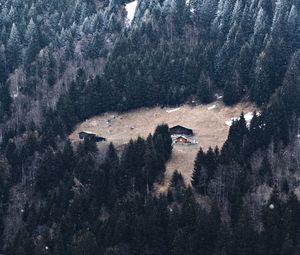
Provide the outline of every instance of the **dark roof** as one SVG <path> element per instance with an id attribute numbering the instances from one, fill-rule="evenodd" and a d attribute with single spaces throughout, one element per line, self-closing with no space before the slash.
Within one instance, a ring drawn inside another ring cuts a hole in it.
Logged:
<path id="1" fill-rule="evenodd" d="M 106 138 L 100 136 L 96 136 L 96 138 L 95 136 L 96 142 L 102 141 L 106 141 Z"/>
<path id="2" fill-rule="evenodd" d="M 182 129 L 192 132 L 193 130 L 180 125 L 176 125 L 176 126 L 170 128 L 170 130 L 178 129 Z"/>

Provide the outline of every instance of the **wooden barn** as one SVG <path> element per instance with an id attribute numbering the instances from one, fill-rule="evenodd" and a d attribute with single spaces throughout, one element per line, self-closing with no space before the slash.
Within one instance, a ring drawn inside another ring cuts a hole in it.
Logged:
<path id="1" fill-rule="evenodd" d="M 81 131 L 79 134 L 79 138 L 82 140 L 89 139 L 94 140 L 96 142 L 106 141 L 107 140 L 103 137 L 97 135 L 97 134 L 87 131 Z"/>
<path id="2" fill-rule="evenodd" d="M 177 135 L 192 136 L 193 134 L 193 130 L 182 126 L 181 125 L 177 125 L 175 126 L 170 128 L 170 133 L 172 136 Z"/>

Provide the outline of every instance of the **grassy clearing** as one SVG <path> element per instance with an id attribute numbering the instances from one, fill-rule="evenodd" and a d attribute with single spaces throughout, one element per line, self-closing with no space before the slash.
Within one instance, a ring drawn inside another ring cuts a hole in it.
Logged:
<path id="1" fill-rule="evenodd" d="M 76 128 L 74 132 L 70 135 L 70 139 L 74 142 L 79 141 L 78 132 L 83 131 L 90 131 L 106 138 L 109 142 L 113 142 L 117 149 L 121 150 L 126 143 L 131 139 L 135 139 L 139 136 L 146 138 L 149 133 L 153 133 L 157 125 L 163 123 L 167 123 L 170 127 L 178 124 L 193 129 L 195 136 L 191 139 L 195 139 L 198 143 L 194 145 L 174 145 L 172 157 L 168 164 L 164 184 L 157 185 L 157 190 L 161 192 L 165 191 L 171 176 L 175 169 L 179 170 L 183 175 L 187 183 L 189 183 L 193 169 L 193 163 L 196 155 L 201 146 L 205 151 L 210 147 L 220 146 L 221 148 L 227 137 L 229 128 L 226 123 L 233 118 L 238 117 L 242 111 L 246 114 L 255 110 L 254 105 L 242 103 L 236 105 L 232 107 L 225 106 L 222 102 L 218 101 L 208 105 L 200 105 L 196 106 L 182 105 L 181 107 L 171 108 L 168 107 L 164 108 L 157 107 L 153 108 L 144 108 L 120 114 L 112 112 L 91 118 L 80 124 Z"/>

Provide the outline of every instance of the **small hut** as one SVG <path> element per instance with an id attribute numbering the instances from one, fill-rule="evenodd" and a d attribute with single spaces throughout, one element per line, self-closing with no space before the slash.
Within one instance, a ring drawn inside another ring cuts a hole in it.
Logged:
<path id="1" fill-rule="evenodd" d="M 90 139 L 95 141 L 96 142 L 100 142 L 105 141 L 107 140 L 103 137 L 99 136 L 96 134 L 92 132 L 86 131 L 81 131 L 79 134 L 79 138 L 82 140 Z"/>

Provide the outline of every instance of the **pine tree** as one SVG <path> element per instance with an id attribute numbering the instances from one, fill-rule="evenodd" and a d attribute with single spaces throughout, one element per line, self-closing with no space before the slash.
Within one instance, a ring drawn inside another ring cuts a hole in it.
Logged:
<path id="1" fill-rule="evenodd" d="M 231 76 L 232 78 L 228 80 L 225 86 L 224 91 L 224 97 L 223 99 L 224 103 L 228 105 L 232 105 L 240 101 L 242 97 L 244 88 L 243 87 L 244 85 L 240 82 L 242 82 L 239 74 L 238 71 L 233 71 L 233 73 Z"/>
<path id="2" fill-rule="evenodd" d="M 10 93 L 9 87 L 9 83 L 7 82 L 0 84 L 0 122 L 4 120 L 5 118 L 10 116 L 11 112 L 11 108 L 12 100 Z"/>
<path id="3" fill-rule="evenodd" d="M 269 68 L 265 54 L 261 54 L 258 60 L 258 61 L 255 73 L 255 81 L 253 87 L 252 85 L 251 93 L 251 97 L 254 102 L 255 102 L 260 106 L 261 106 L 267 103 L 270 97 L 271 93 L 270 82 L 271 82 L 270 77 L 270 72 Z"/>
<path id="4" fill-rule="evenodd" d="M 205 155 L 201 147 L 196 157 L 194 165 L 194 169 L 191 183 L 195 189 L 199 192 L 203 194 L 205 189 L 204 187 L 206 186 L 206 173 L 202 167 L 205 160 Z"/>
<path id="5" fill-rule="evenodd" d="M 275 187 L 268 203 L 264 208 L 263 213 L 263 228 L 264 226 L 263 237 L 264 241 L 266 250 L 272 255 L 279 254 L 284 240 L 283 221 L 282 203 L 279 198 L 279 193 L 277 188 Z"/>
<path id="6" fill-rule="evenodd" d="M 255 254 L 258 235 L 254 230 L 254 225 L 247 211 L 243 212 L 239 220 L 234 229 L 234 243 L 233 254 L 239 254 L 248 255 Z"/>
<path id="7" fill-rule="evenodd" d="M 7 58 L 9 69 L 12 70 L 16 68 L 19 64 L 21 61 L 21 53 L 22 47 L 20 39 L 19 34 L 17 27 L 15 23 L 13 23 L 8 41 L 7 46 Z"/>
<path id="8" fill-rule="evenodd" d="M 213 84 L 210 78 L 202 72 L 200 76 L 199 83 L 197 90 L 197 95 L 201 102 L 204 103 L 208 103 L 212 102 L 213 98 Z"/>
<path id="9" fill-rule="evenodd" d="M 300 70 L 300 51 L 297 51 L 293 56 L 291 60 L 287 71 L 284 79 L 283 86 L 281 90 L 282 97 L 286 106 L 288 112 L 290 113 L 295 112 L 298 114 L 300 113 L 300 104 L 298 98 L 299 100 L 300 92 L 300 74 L 299 76 Z"/>
<path id="10" fill-rule="evenodd" d="M 264 157 L 263 161 L 262 162 L 261 167 L 259 169 L 259 175 L 261 179 L 262 183 L 266 183 L 271 186 L 272 184 L 272 171 L 271 166 L 267 157 Z"/>
<path id="11" fill-rule="evenodd" d="M 25 36 L 25 41 L 26 41 L 28 45 L 29 43 L 32 37 L 33 38 L 38 38 L 38 31 L 35 23 L 33 19 L 31 18 L 29 23 L 26 29 Z"/>
<path id="12" fill-rule="evenodd" d="M 0 83 L 5 83 L 8 75 L 7 70 L 7 64 L 5 51 L 5 47 L 6 46 L 2 45 L 0 47 Z"/>
<path id="13" fill-rule="evenodd" d="M 36 190 L 42 194 L 44 196 L 46 196 L 49 190 L 56 186 L 61 177 L 62 172 L 61 174 L 59 167 L 57 157 L 56 157 L 52 148 L 48 148 L 46 152 L 43 157 L 41 164 L 36 174 Z"/>
<path id="14" fill-rule="evenodd" d="M 144 173 L 146 181 L 147 190 L 146 188 L 147 194 L 151 188 L 152 188 L 153 184 L 158 177 L 162 177 L 163 174 L 165 169 L 164 163 L 158 156 L 153 143 L 153 139 L 152 135 L 149 135 L 146 141 L 146 147 L 144 159 L 145 160 Z"/>
<path id="15" fill-rule="evenodd" d="M 156 150 L 158 154 L 162 154 L 163 160 L 166 161 L 170 159 L 172 151 L 172 139 L 170 133 L 169 128 L 167 124 L 158 125 L 153 135 L 153 140 L 155 147 Z"/>

